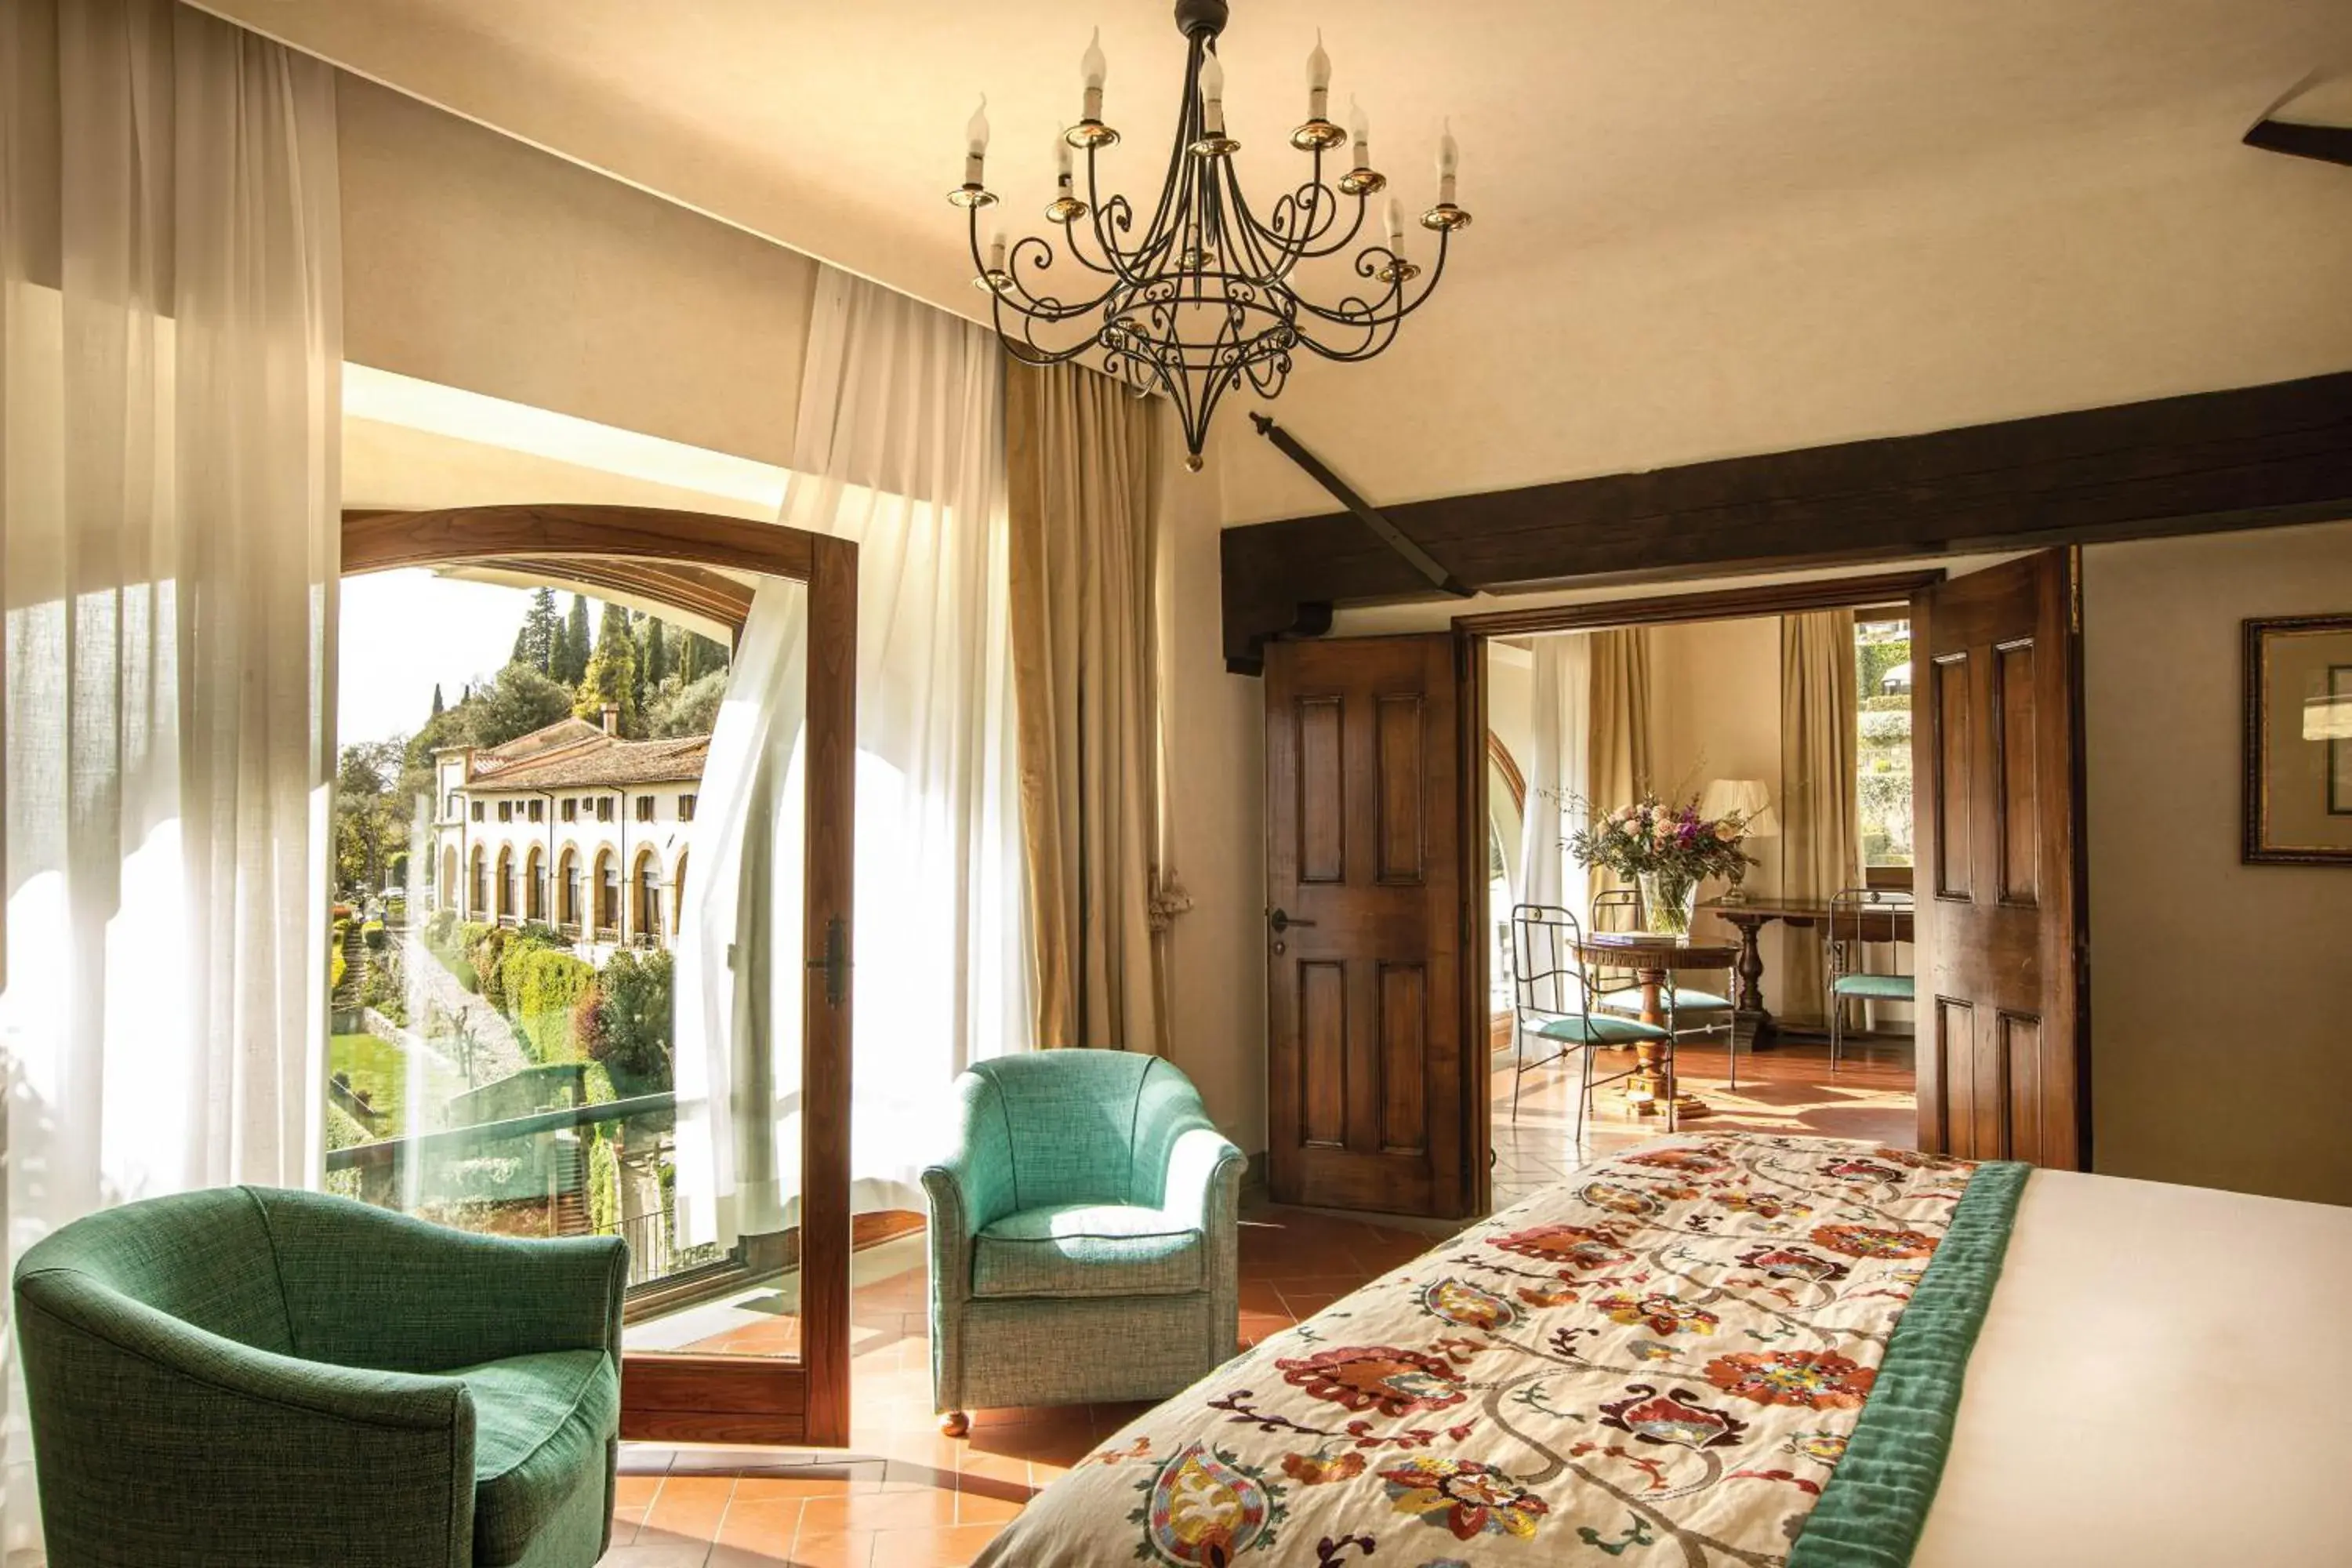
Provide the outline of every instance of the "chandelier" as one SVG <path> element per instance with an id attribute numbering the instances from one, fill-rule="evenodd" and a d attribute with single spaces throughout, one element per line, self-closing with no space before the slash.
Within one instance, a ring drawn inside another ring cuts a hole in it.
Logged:
<path id="1" fill-rule="evenodd" d="M 1147 221 L 1125 195 L 1100 195 L 1097 156 L 1120 138 L 1101 118 L 1106 63 L 1097 39 L 1085 51 L 1083 115 L 1057 143 L 1057 193 L 1045 215 L 1062 230 L 1059 244 L 1033 234 L 1010 246 L 996 233 L 982 258 L 982 213 L 999 199 L 982 182 L 989 132 L 984 100 L 969 124 L 964 183 L 948 199 L 967 210 L 975 286 L 992 294 L 994 328 L 1010 354 L 1031 366 L 1083 359 L 1142 392 L 1165 390 L 1178 407 L 1191 470 L 1199 471 L 1207 426 L 1221 397 L 1246 383 L 1263 398 L 1279 395 L 1300 349 L 1343 363 L 1370 359 L 1390 346 L 1404 319 L 1425 302 L 1442 277 L 1451 234 L 1471 221 L 1454 201 L 1457 147 L 1448 127 L 1439 144 L 1439 199 L 1418 221 L 1436 237 L 1428 270 L 1408 256 L 1404 207 L 1392 194 L 1387 204 L 1384 244 L 1364 234 L 1373 198 L 1389 182 L 1370 164 L 1368 120 L 1358 108 L 1346 132 L 1328 118 L 1330 65 L 1319 41 L 1308 60 L 1308 116 L 1288 140 L 1312 161 L 1303 183 L 1275 196 L 1262 218 L 1247 203 L 1234 165 L 1240 143 L 1226 132 L 1216 39 L 1228 19 L 1227 0 L 1176 0 L 1175 19 L 1189 46 L 1184 84 L 1168 171 Z M 1353 252 L 1347 264 L 1360 281 L 1321 304 L 1293 286 L 1299 264 Z M 1351 146 L 1351 168 L 1331 179 L 1325 165 Z M 1074 153 L 1085 153 L 1085 194 L 1075 189 Z"/>

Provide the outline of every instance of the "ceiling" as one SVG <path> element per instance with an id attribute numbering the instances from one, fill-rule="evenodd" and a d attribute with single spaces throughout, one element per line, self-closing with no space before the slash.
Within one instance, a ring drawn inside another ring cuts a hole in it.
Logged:
<path id="1" fill-rule="evenodd" d="M 1236 0 L 1223 49 L 1244 183 L 1262 190 L 1303 164 L 1284 136 L 1304 112 L 1303 62 L 1320 26 L 1335 67 L 1335 118 L 1355 94 L 1371 116 L 1374 156 L 1416 210 L 1434 195 L 1430 159 L 1443 115 L 1462 143 L 1461 203 L 1474 212 L 1439 297 L 1390 359 L 1361 369 L 1309 366 L 1279 407 L 1283 419 L 1381 500 L 2315 373 L 2352 364 L 2352 321 L 2314 321 L 2352 266 L 2352 174 L 2239 148 L 2242 131 L 2297 79 L 2352 64 L 2352 7 L 2335 0 L 1788 0 L 1742 6 L 1705 0 L 1488 0 L 1441 9 L 1420 0 Z M 976 312 L 961 215 L 942 196 L 961 177 L 961 125 L 984 90 L 995 132 L 988 178 L 1024 232 L 1050 194 L 1052 137 L 1076 113 L 1077 58 L 1097 21 L 1110 64 L 1107 115 L 1128 137 L 1107 163 L 1130 188 L 1159 176 L 1182 50 L 1162 0 L 1108 4 L 632 0 L 205 0 L 229 18 L 743 227 L 959 311 Z M 1227 414 L 1215 452 L 1229 521 L 1320 504 Z"/>

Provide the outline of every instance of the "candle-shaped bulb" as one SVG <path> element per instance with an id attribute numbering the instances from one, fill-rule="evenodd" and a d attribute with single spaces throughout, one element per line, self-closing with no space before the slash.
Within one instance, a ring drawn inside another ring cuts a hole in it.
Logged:
<path id="1" fill-rule="evenodd" d="M 1404 212 L 1401 200 L 1392 195 L 1386 205 L 1386 221 L 1390 250 L 1402 260 L 1405 228 Z"/>
<path id="2" fill-rule="evenodd" d="M 1439 177 L 1439 204 L 1444 206 L 1454 205 L 1459 156 L 1458 145 L 1451 131 L 1449 118 L 1444 121 L 1437 154 L 1437 171 Z"/>
<path id="3" fill-rule="evenodd" d="M 1199 76 L 1199 90 L 1202 102 L 1203 133 L 1212 136 L 1221 135 L 1223 131 L 1222 99 L 1225 75 L 1216 55 L 1211 52 L 1204 55 Z"/>
<path id="4" fill-rule="evenodd" d="M 1307 75 L 1309 96 L 1309 121 L 1322 121 L 1328 119 L 1328 90 L 1331 70 L 1330 60 L 1323 47 L 1321 36 L 1318 28 L 1316 45 L 1307 61 Z"/>
<path id="5" fill-rule="evenodd" d="M 1073 166 L 1074 150 L 1066 138 L 1057 135 L 1055 140 L 1056 163 L 1057 184 L 1066 195 L 1073 181 Z"/>
<path id="6" fill-rule="evenodd" d="M 1007 241 L 1003 232 L 999 231 L 993 237 L 991 243 L 989 261 L 989 271 L 992 279 L 1004 272 L 1007 250 Z"/>
<path id="7" fill-rule="evenodd" d="M 1099 44 L 1099 28 L 1096 27 L 1082 58 L 1082 68 L 1084 90 L 1084 119 L 1090 121 L 1100 120 L 1103 89 L 1107 73 L 1107 60 Z"/>
<path id="8" fill-rule="evenodd" d="M 967 125 L 967 153 L 965 183 L 968 186 L 978 187 L 983 184 L 983 161 L 990 136 L 990 128 L 985 110 L 986 100 L 984 95 Z"/>
<path id="9" fill-rule="evenodd" d="M 1351 94 L 1350 104 L 1350 130 L 1353 145 L 1353 165 L 1359 169 L 1369 169 L 1369 115 Z"/>

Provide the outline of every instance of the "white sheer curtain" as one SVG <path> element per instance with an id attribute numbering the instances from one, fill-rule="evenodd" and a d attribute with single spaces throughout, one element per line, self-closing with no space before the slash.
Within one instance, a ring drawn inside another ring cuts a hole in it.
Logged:
<path id="1" fill-rule="evenodd" d="M 1528 800 L 1522 832 L 1523 901 L 1565 907 L 1585 919 L 1589 896 L 1586 869 L 1567 851 L 1567 837 L 1584 824 L 1590 790 L 1591 643 L 1584 633 L 1537 637 L 1533 644 L 1531 731 L 1527 776 Z"/>
<path id="2" fill-rule="evenodd" d="M 922 1207 L 919 1173 L 943 1147 L 948 1087 L 965 1065 L 1032 1044 L 1009 641 L 1001 354 L 989 333 L 960 319 L 828 268 L 820 273 L 783 523 L 856 540 L 860 545 L 852 1143 L 856 1207 Z M 802 591 L 781 583 L 761 590 L 744 635 L 704 775 L 724 860 L 688 910 L 680 966 L 708 999 L 700 1016 L 681 1019 L 678 1205 L 687 1241 L 722 1241 L 789 1224 L 797 1184 L 800 984 L 800 737 L 807 650 Z M 767 921 L 768 973 L 754 971 L 752 919 Z"/>
<path id="3" fill-rule="evenodd" d="M 332 770 L 330 644 L 338 559 L 341 271 L 332 70 L 195 12 L 153 0 L 5 0 L 0 6 L 0 544 L 5 595 L 6 990 L 0 1002 L 7 1077 L 5 1200 L 9 1258 L 67 1219 L 140 1196 L 237 1180 L 307 1185 L 319 1167 L 317 1026 L 324 1018 L 325 828 Z M 11 1386 L 6 1537 L 11 1549 L 31 1544 L 37 1528 L 20 1398 Z"/>

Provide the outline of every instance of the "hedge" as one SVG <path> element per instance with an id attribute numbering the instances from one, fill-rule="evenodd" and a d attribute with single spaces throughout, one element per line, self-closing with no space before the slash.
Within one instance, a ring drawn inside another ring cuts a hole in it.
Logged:
<path id="1" fill-rule="evenodd" d="M 574 1009 L 581 996 L 593 986 L 597 975 L 594 967 L 560 949 L 532 947 L 512 953 L 505 963 L 502 987 L 511 1014 L 537 1062 L 578 1061 L 585 1054 L 577 1039 L 573 1023 Z"/>
<path id="2" fill-rule="evenodd" d="M 331 1100 L 325 1108 L 324 1146 L 330 1151 L 357 1146 L 370 1141 L 368 1132 L 356 1118 Z M 356 1170 L 343 1170 L 326 1173 L 325 1189 L 336 1194 L 355 1199 L 361 1197 L 361 1173 Z"/>

